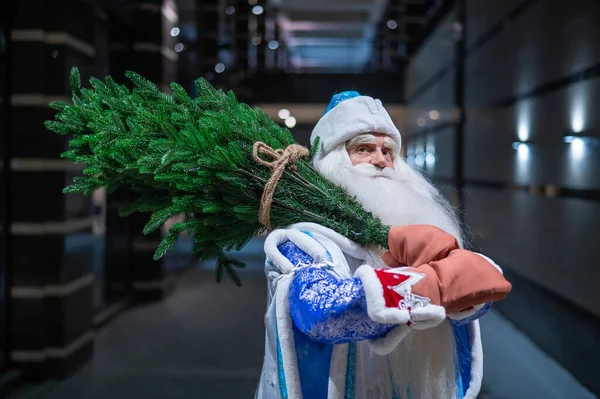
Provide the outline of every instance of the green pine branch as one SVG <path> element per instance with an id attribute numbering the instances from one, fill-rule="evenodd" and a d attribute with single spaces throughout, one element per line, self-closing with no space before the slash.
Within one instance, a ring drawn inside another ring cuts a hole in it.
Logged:
<path id="1" fill-rule="evenodd" d="M 103 80 L 90 78 L 91 89 L 82 88 L 79 72 L 75 67 L 71 72 L 72 103 L 55 102 L 50 105 L 58 111 L 54 119 L 46 122 L 46 127 L 55 133 L 69 136 L 69 148 L 61 155 L 72 163 L 85 165 L 85 171 L 64 191 L 90 193 L 103 186 L 110 192 L 122 187 L 129 187 L 135 196 L 134 201 L 121 211 L 124 216 L 138 211 L 151 214 L 143 233 L 155 231 L 174 215 L 187 214 L 187 220 L 172 226 L 155 252 L 155 259 L 162 257 L 175 243 L 181 233 L 186 232 L 194 237 L 194 252 L 202 258 L 217 257 L 217 279 L 226 275 L 237 283 L 241 283 L 235 268 L 243 267 L 243 263 L 224 257 L 223 251 L 242 248 L 251 238 L 266 230 L 258 221 L 259 204 L 265 184 L 271 176 L 271 170 L 255 162 L 252 157 L 252 145 L 259 140 L 276 149 L 282 149 L 295 143 L 291 133 L 271 120 L 263 111 L 238 102 L 234 94 L 215 89 L 203 78 L 194 82 L 198 96 L 192 99 L 179 84 L 171 83 L 172 94 L 163 93 L 153 83 L 133 72 L 126 73 L 135 88 L 131 90 L 108 77 Z M 311 148 L 309 158 L 296 161 L 297 171 L 287 169 L 276 188 L 271 214 L 272 228 L 278 228 L 301 222 L 315 222 L 330 228 L 361 244 L 386 247 L 389 228 L 368 212 L 344 190 L 321 176 L 310 164 L 319 144 L 318 138 Z"/>

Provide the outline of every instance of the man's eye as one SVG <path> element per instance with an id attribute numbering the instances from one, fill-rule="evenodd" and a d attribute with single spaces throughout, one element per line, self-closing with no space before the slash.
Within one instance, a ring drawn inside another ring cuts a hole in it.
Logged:
<path id="1" fill-rule="evenodd" d="M 368 152 L 368 148 L 363 146 L 364 147 L 359 147 L 357 150 L 357 152 Z"/>

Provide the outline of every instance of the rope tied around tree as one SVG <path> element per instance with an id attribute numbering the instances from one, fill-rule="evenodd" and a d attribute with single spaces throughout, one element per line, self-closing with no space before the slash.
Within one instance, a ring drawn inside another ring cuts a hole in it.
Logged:
<path id="1" fill-rule="evenodd" d="M 264 188 L 260 203 L 259 212 L 259 222 L 265 226 L 270 227 L 270 212 L 274 194 L 278 183 L 287 167 L 294 171 L 298 171 L 294 163 L 301 158 L 309 155 L 309 150 L 301 145 L 295 144 L 290 145 L 284 149 L 279 149 L 275 150 L 263 142 L 256 142 L 253 146 L 253 157 L 256 162 L 271 169 L 272 173 Z M 259 154 L 265 155 L 273 160 L 267 161 L 261 158 Z"/>

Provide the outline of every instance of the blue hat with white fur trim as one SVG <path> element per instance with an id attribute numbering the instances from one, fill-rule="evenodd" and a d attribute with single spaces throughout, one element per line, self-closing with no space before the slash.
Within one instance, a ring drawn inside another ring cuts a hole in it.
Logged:
<path id="1" fill-rule="evenodd" d="M 318 136 L 320 140 L 318 152 L 315 159 L 321 159 L 336 147 L 360 134 L 372 132 L 385 134 L 391 137 L 396 143 L 399 151 L 401 147 L 401 138 L 400 134 L 380 100 L 365 96 L 361 96 L 357 91 L 345 91 L 333 95 L 323 115 L 313 130 L 310 141 L 312 145 Z"/>

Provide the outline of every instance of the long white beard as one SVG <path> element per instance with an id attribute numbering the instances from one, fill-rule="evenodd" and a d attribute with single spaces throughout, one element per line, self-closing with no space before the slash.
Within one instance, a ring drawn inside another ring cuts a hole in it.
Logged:
<path id="1" fill-rule="evenodd" d="M 353 166 L 343 145 L 335 149 L 320 160 L 315 161 L 315 168 L 328 179 L 345 188 L 351 195 L 355 196 L 365 209 L 371 212 L 385 223 L 391 225 L 425 224 L 434 225 L 451 234 L 462 244 L 462 237 L 458 220 L 452 207 L 428 181 L 399 157 L 395 160 L 394 169 L 388 168 L 381 170 L 370 164 L 361 164 Z"/>
<path id="2" fill-rule="evenodd" d="M 431 184 L 398 156 L 393 169 L 388 168 L 381 170 L 369 164 L 352 165 L 344 146 L 340 146 L 321 159 L 315 161 L 315 168 L 327 178 L 343 187 L 361 203 L 363 207 L 389 225 L 428 224 L 436 226 L 457 238 L 458 242 L 462 245 L 462 237 L 458 220 L 451 206 Z M 392 370 L 393 384 L 403 398 L 409 390 L 412 398 L 443 399 L 456 397 L 455 371 L 456 367 L 454 334 L 448 320 L 436 327 L 425 330 L 413 330 L 384 361 L 388 360 Z M 387 267 L 381 260 L 381 253 L 377 250 L 369 250 L 369 259 L 365 260 L 374 267 Z"/>

